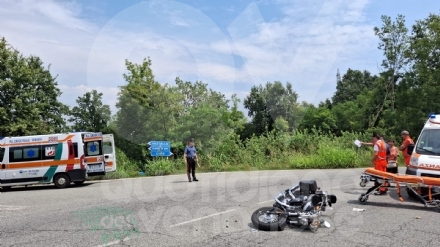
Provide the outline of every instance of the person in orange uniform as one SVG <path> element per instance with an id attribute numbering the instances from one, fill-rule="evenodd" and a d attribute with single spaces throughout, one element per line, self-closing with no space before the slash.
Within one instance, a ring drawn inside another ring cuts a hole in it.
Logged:
<path id="1" fill-rule="evenodd" d="M 409 132 L 405 130 L 401 132 L 401 136 L 403 140 L 403 142 L 401 146 L 399 148 L 400 151 L 402 151 L 404 158 L 406 167 L 407 166 L 409 166 L 411 154 L 410 156 L 407 152 L 408 145 L 413 144 L 414 144 L 413 140 L 410 138 L 409 133 Z"/>
<path id="2" fill-rule="evenodd" d="M 382 171 L 387 172 L 387 160 L 386 145 L 384 141 L 382 141 L 379 134 L 374 134 L 373 136 L 374 152 L 373 159 L 374 169 Z"/>
<path id="3" fill-rule="evenodd" d="M 397 174 L 398 172 L 398 164 L 397 159 L 399 155 L 399 150 L 395 145 L 394 140 L 390 139 L 388 142 L 388 144 L 390 148 L 390 153 L 388 157 L 388 161 L 387 172 Z"/>
<path id="4" fill-rule="evenodd" d="M 387 150 L 385 141 L 382 140 L 380 135 L 378 134 L 373 134 L 373 140 L 372 142 L 374 146 L 373 162 L 374 166 L 375 169 L 380 171 L 387 172 L 387 154 L 386 150 Z M 381 183 L 380 185 L 376 180 L 375 185 L 375 186 L 371 189 L 379 187 L 379 192 L 378 190 L 377 194 L 382 195 L 387 193 L 388 189 L 386 188 L 389 184 L 386 180 L 383 185 L 386 187 L 381 187 Z"/>

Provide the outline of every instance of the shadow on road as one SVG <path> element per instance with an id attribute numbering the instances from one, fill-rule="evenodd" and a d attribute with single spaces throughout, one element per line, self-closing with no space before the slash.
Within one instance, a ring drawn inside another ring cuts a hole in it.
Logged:
<path id="1" fill-rule="evenodd" d="M 188 181 L 187 180 L 183 180 L 181 181 L 174 181 L 170 183 L 188 183 Z"/>
<path id="2" fill-rule="evenodd" d="M 288 224 L 284 229 L 285 230 L 290 230 L 296 232 L 305 232 L 303 231 L 313 234 L 316 234 L 311 231 L 311 230 L 307 228 L 303 228 L 299 226 L 291 225 Z M 251 230 L 252 231 L 256 231 L 254 232 L 260 231 L 252 224 L 254 223 L 249 223 L 248 226 Z M 325 215 L 325 216 L 321 216 L 322 219 L 327 220 L 332 217 Z M 323 228 L 322 226 L 321 228 Z"/>
<path id="3" fill-rule="evenodd" d="M 20 186 L 14 187 L 7 189 L 0 189 L 0 192 L 3 193 L 11 192 L 28 191 L 48 190 L 55 190 L 53 189 L 60 190 L 53 185 L 47 184 L 49 185 L 30 185 L 26 187 L 24 186 Z M 81 185 L 75 185 L 73 184 L 69 187 L 64 189 L 74 189 L 80 187 L 86 187 L 91 185 L 94 183 L 87 183 L 87 182 Z"/>

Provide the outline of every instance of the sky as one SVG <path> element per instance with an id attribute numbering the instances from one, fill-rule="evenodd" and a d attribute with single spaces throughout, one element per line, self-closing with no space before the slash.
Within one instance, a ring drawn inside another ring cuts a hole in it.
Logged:
<path id="1" fill-rule="evenodd" d="M 373 27 L 382 25 L 381 15 L 388 15 L 394 19 L 399 13 L 405 16 L 408 29 L 417 20 L 426 18 L 431 13 L 440 14 L 440 0 L 426 0 L 418 2 L 413 0 L 388 1 L 356 0 L 300 0 L 225 0 L 221 1 L 195 0 L 149 0 L 0 0 L 0 36 L 4 36 L 9 43 L 25 55 L 38 55 L 56 78 L 62 93 L 60 101 L 73 107 L 78 96 L 95 89 L 103 93 L 103 103 L 111 106 L 112 112 L 116 113 L 118 86 L 126 85 L 122 75 L 126 72 L 125 59 L 140 64 L 144 58 L 150 57 L 156 80 L 162 83 L 174 84 L 176 76 L 185 81 L 201 81 L 230 98 L 233 93 L 243 100 L 253 86 L 275 81 L 290 82 L 302 101 L 316 104 L 332 96 L 336 89 L 336 77 L 337 69 L 343 75 L 348 69 L 367 70 L 374 74 L 381 72 L 378 67 L 383 59 L 382 52 L 377 48 L 379 40 L 374 34 Z"/>

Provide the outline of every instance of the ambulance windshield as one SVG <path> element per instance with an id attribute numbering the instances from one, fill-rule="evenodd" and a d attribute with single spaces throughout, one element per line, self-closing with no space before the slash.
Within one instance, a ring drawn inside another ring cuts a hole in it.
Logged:
<path id="1" fill-rule="evenodd" d="M 423 130 L 418 140 L 418 142 L 416 148 L 416 152 L 419 154 L 433 155 L 440 156 L 440 129 L 427 129 Z"/>

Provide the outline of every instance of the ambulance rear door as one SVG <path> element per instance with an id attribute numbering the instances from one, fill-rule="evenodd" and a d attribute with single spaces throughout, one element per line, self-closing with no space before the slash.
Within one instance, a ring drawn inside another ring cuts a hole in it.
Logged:
<path id="1" fill-rule="evenodd" d="M 116 150 L 114 142 L 114 138 L 113 134 L 104 134 L 103 137 L 103 151 L 104 155 L 105 167 L 106 172 L 115 172 L 116 170 Z"/>
<path id="2" fill-rule="evenodd" d="M 88 176 L 92 176 L 105 175 L 104 158 L 103 154 L 102 141 L 102 133 L 86 133 L 82 135 L 84 146 L 85 162 L 87 165 L 87 172 Z"/>
<path id="3" fill-rule="evenodd" d="M 6 166 L 7 160 L 5 159 L 6 153 L 6 148 L 2 146 L 0 146 L 0 183 L 1 185 L 1 180 L 5 180 L 6 178 Z M 0 141 L 1 141 L 2 137 L 0 137 Z"/>

